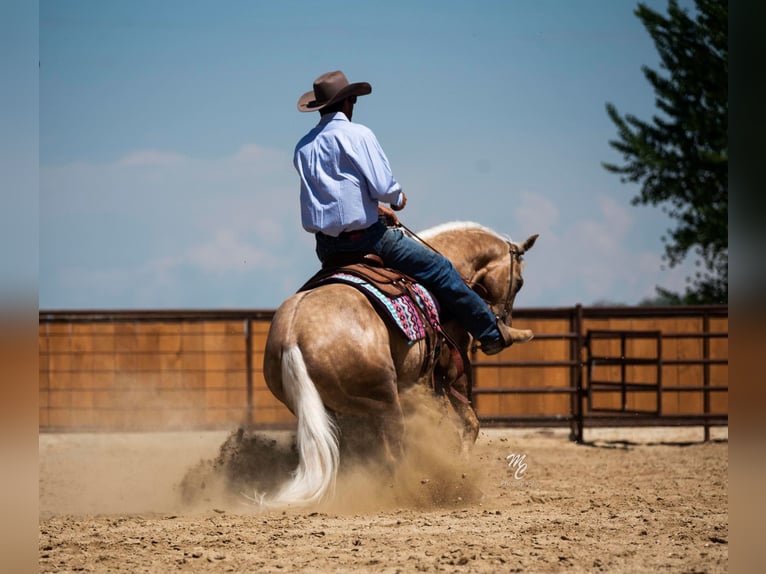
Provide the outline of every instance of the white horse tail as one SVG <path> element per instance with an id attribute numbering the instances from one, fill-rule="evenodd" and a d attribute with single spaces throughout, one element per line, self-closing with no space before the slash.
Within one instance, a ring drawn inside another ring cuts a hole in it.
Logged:
<path id="1" fill-rule="evenodd" d="M 303 356 L 298 346 L 291 346 L 283 350 L 282 361 L 282 383 L 286 398 L 297 418 L 297 434 L 296 438 L 299 460 L 299 464 L 290 481 L 281 487 L 272 499 L 264 502 L 266 506 L 306 505 L 318 502 L 334 491 L 339 462 L 338 432 L 336 426 L 326 410 L 316 388 L 307 371 Z"/>

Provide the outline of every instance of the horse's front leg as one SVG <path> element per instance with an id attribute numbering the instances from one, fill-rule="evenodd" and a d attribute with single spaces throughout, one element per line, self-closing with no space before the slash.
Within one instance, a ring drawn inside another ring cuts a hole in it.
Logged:
<path id="1" fill-rule="evenodd" d="M 463 373 L 452 385 L 451 389 L 447 389 L 446 393 L 449 401 L 452 407 L 457 414 L 462 424 L 461 443 L 461 457 L 467 458 L 478 437 L 480 426 L 479 420 L 473 407 L 468 398 L 470 395 L 467 373 Z"/>
<path id="2" fill-rule="evenodd" d="M 445 394 L 452 408 L 458 416 L 462 425 L 461 434 L 461 454 L 463 458 L 467 458 L 478 436 L 480 425 L 475 411 L 471 403 L 472 376 L 470 361 L 466 352 L 441 352 L 435 370 L 437 392 Z M 449 333 L 459 349 L 467 349 L 470 339 L 466 333 L 460 331 Z"/>

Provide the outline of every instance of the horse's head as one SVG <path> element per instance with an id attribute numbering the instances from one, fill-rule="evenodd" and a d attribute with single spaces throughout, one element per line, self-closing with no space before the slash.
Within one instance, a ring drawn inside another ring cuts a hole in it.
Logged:
<path id="1" fill-rule="evenodd" d="M 487 252 L 491 254 L 490 261 L 476 269 L 469 282 L 472 287 L 488 304 L 496 316 L 507 325 L 511 324 L 512 307 L 516 297 L 524 282 L 522 274 L 525 264 L 523 255 L 532 248 L 538 237 L 538 233 L 531 236 L 522 243 L 517 243 L 506 240 L 499 244 L 494 242 L 493 247 Z"/>
<path id="2" fill-rule="evenodd" d="M 523 283 L 524 254 L 531 249 L 538 237 L 536 233 L 522 243 L 515 243 L 488 228 L 472 222 L 453 222 L 429 229 L 420 234 L 436 249 L 449 258 L 467 282 L 487 303 L 497 317 L 510 326 L 511 320 L 511 311 L 515 298 Z"/>

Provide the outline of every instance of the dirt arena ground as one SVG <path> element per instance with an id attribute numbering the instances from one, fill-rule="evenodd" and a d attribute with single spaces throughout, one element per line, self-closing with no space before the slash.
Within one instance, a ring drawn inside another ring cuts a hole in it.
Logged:
<path id="1" fill-rule="evenodd" d="M 728 428 L 712 429 L 713 442 L 702 443 L 703 429 L 624 429 L 586 430 L 587 445 L 570 443 L 567 429 L 482 430 L 469 463 L 430 444 L 409 449 L 414 455 L 395 479 L 364 471 L 345 471 L 339 480 L 335 499 L 316 508 L 263 511 L 246 500 L 243 484 L 228 483 L 213 472 L 213 462 L 230 433 L 214 432 L 107 434 L 41 434 L 39 438 L 39 572 L 436 572 L 652 572 L 711 573 L 728 571 Z M 289 449 L 290 433 L 274 433 L 264 436 L 275 449 Z"/>

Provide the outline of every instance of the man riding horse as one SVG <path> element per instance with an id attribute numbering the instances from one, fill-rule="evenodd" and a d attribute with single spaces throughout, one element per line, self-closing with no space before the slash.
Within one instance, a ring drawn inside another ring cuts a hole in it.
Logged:
<path id="1" fill-rule="evenodd" d="M 389 163 L 373 132 L 365 126 L 351 121 L 357 97 L 372 93 L 371 85 L 365 82 L 349 83 L 342 71 L 334 71 L 318 76 L 311 90 L 299 98 L 297 106 L 300 112 L 318 111 L 321 116 L 319 123 L 297 143 L 294 155 L 294 165 L 300 176 L 301 184 L 300 194 L 302 226 L 316 236 L 316 252 L 321 262 L 326 265 L 337 255 L 372 253 L 379 256 L 386 266 L 394 268 L 415 279 L 432 292 L 440 304 L 443 312 L 455 320 L 480 343 L 480 347 L 485 354 L 493 355 L 514 343 L 528 340 L 528 333 L 508 326 L 494 315 L 486 303 L 466 283 L 448 259 L 404 234 L 398 227 L 398 219 L 395 213 L 405 207 L 407 198 L 401 186 L 393 176 Z M 390 209 L 380 203 L 390 203 Z"/>

